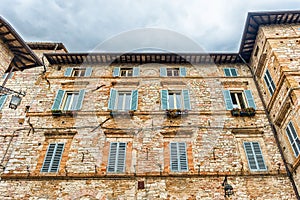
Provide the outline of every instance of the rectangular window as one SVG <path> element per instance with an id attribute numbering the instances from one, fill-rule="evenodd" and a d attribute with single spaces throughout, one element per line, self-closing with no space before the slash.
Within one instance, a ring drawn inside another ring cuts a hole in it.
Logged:
<path id="1" fill-rule="evenodd" d="M 237 70 L 234 68 L 224 68 L 224 70 L 225 76 L 229 76 L 236 77 L 237 75 Z"/>
<path id="2" fill-rule="evenodd" d="M 74 77 L 84 77 L 85 75 L 85 73 L 86 69 L 74 69 L 72 75 Z"/>
<path id="3" fill-rule="evenodd" d="M 295 155 L 297 158 L 300 152 L 300 141 L 297 133 L 295 127 L 294 129 L 294 125 L 291 123 L 293 122 L 289 122 L 289 123 L 286 129 L 286 133 L 289 139 L 289 141 L 293 149 Z"/>
<path id="4" fill-rule="evenodd" d="M 179 76 L 179 68 L 168 68 L 166 69 L 167 71 L 167 76 Z"/>
<path id="5" fill-rule="evenodd" d="M 171 171 L 178 172 L 183 172 L 188 171 L 187 153 L 186 148 L 186 143 L 182 142 L 172 142 L 174 143 L 170 143 L 170 163 Z"/>
<path id="6" fill-rule="evenodd" d="M 139 67 L 115 67 L 113 70 L 113 76 L 116 77 L 135 77 L 139 76 L 140 71 Z"/>
<path id="7" fill-rule="evenodd" d="M 126 143 L 122 142 L 114 142 L 110 144 L 110 149 L 108 163 L 107 171 L 110 172 L 118 173 L 126 171 L 125 170 L 126 151 Z"/>
<path id="8" fill-rule="evenodd" d="M 187 90 L 175 91 L 161 90 L 161 105 L 163 110 L 174 109 L 191 110 L 190 99 L 189 95 L 189 91 Z"/>
<path id="9" fill-rule="evenodd" d="M 256 107 L 252 93 L 250 90 L 238 91 L 223 90 L 224 100 L 225 100 L 226 108 L 227 110 L 231 110 L 234 108 L 241 108 L 239 109 L 248 108 L 252 108 L 256 109 Z"/>
<path id="10" fill-rule="evenodd" d="M 88 67 L 84 68 L 83 67 L 77 68 L 70 67 L 66 68 L 66 70 L 64 74 L 64 76 L 69 77 L 87 77 L 91 76 L 92 72 L 92 67 Z"/>
<path id="11" fill-rule="evenodd" d="M 258 142 L 244 142 L 244 147 L 245 151 L 248 161 L 249 167 L 251 171 L 263 171 L 267 170 L 262 153 L 260 146 Z"/>
<path id="12" fill-rule="evenodd" d="M 84 98 L 85 90 L 75 91 L 70 91 L 58 90 L 56 97 L 52 106 L 52 109 L 50 110 L 60 110 L 71 111 L 80 110 L 82 107 L 83 100 Z"/>
<path id="13" fill-rule="evenodd" d="M 133 68 L 121 68 L 120 75 L 122 77 L 132 77 L 133 75 Z"/>
<path id="14" fill-rule="evenodd" d="M 111 89 L 109 102 L 108 105 L 108 109 L 111 110 L 117 110 L 124 111 L 133 110 L 137 110 L 138 102 L 138 92 L 137 90 L 127 91 L 120 91 L 113 89 Z"/>
<path id="15" fill-rule="evenodd" d="M 45 158 L 43 164 L 41 171 L 42 172 L 58 172 L 64 148 L 65 143 L 52 143 L 50 144 L 49 144 Z"/>
<path id="16" fill-rule="evenodd" d="M 173 68 L 161 67 L 160 70 L 160 76 L 165 77 L 176 77 L 180 76 L 181 77 L 185 77 L 186 75 L 186 69 L 185 67 Z"/>
<path id="17" fill-rule="evenodd" d="M 276 88 L 273 80 L 268 69 L 267 69 L 264 76 L 264 80 L 266 84 L 266 87 L 267 85 L 269 91 L 272 96 Z"/>

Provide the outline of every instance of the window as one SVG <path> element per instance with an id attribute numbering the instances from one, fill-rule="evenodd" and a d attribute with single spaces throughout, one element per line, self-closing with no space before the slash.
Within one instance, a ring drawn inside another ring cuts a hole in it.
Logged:
<path id="1" fill-rule="evenodd" d="M 87 77 L 91 76 L 92 70 L 92 68 L 91 67 L 81 68 L 77 68 L 67 67 L 64 76 L 71 77 Z"/>
<path id="2" fill-rule="evenodd" d="M 296 131 L 292 123 L 293 122 L 289 122 L 287 127 L 286 129 L 286 133 L 289 139 L 291 145 L 293 149 L 295 155 L 297 158 L 300 152 L 300 143 L 297 132 Z"/>
<path id="3" fill-rule="evenodd" d="M 52 106 L 52 109 L 50 110 L 62 110 L 69 111 L 80 110 L 82 106 L 82 103 L 84 98 L 85 90 L 75 91 L 70 91 L 58 90 L 56 97 Z"/>
<path id="4" fill-rule="evenodd" d="M 244 142 L 244 147 L 246 155 L 248 160 L 248 164 L 251 171 L 262 171 L 267 170 L 262 153 L 260 146 L 258 142 Z"/>
<path id="5" fill-rule="evenodd" d="M 110 93 L 110 97 L 108 105 L 108 109 L 111 110 L 125 110 L 123 111 L 132 110 L 137 110 L 138 102 L 138 92 L 137 90 L 127 91 L 120 91 L 113 89 L 111 89 Z"/>
<path id="6" fill-rule="evenodd" d="M 265 74 L 264 76 L 264 80 L 266 84 L 271 95 L 273 95 L 274 92 L 276 88 L 272 78 L 268 69 L 267 69 Z"/>
<path id="7" fill-rule="evenodd" d="M 139 67 L 133 67 L 129 68 L 123 67 L 115 67 L 113 71 L 113 76 L 116 77 L 120 76 L 123 77 L 134 77 L 139 76 L 139 71 L 140 71 Z"/>
<path id="8" fill-rule="evenodd" d="M 126 151 L 126 143 L 122 142 L 114 142 L 110 144 L 110 149 L 108 163 L 107 171 L 110 172 L 114 172 L 118 173 L 119 172 L 124 172 L 125 170 Z"/>
<path id="9" fill-rule="evenodd" d="M 259 51 L 259 46 L 257 46 L 255 50 L 254 56 L 257 56 Z"/>
<path id="10" fill-rule="evenodd" d="M 229 76 L 236 77 L 237 75 L 237 70 L 234 68 L 224 68 L 224 70 L 225 76 Z"/>
<path id="11" fill-rule="evenodd" d="M 161 90 L 161 106 L 163 110 L 174 109 L 180 109 L 187 110 L 191 110 L 190 99 L 189 95 L 189 91 L 187 90 L 175 91 Z"/>
<path id="12" fill-rule="evenodd" d="M 42 172 L 58 172 L 64 148 L 65 143 L 52 143 L 50 144 L 49 144 L 48 148 L 43 164 L 41 171 Z"/>
<path id="13" fill-rule="evenodd" d="M 186 143 L 182 142 L 172 142 L 174 143 L 170 143 L 170 163 L 171 171 L 177 172 L 188 171 L 187 153 L 186 150 Z"/>
<path id="14" fill-rule="evenodd" d="M 169 77 L 173 77 L 171 76 L 176 77 L 180 76 L 182 77 L 186 76 L 186 69 L 185 67 L 175 68 L 171 68 L 161 67 L 160 70 L 160 76 L 164 77 L 168 76 Z"/>
<path id="15" fill-rule="evenodd" d="M 0 111 L 2 109 L 6 101 L 7 97 L 7 95 L 1 95 L 0 98 Z"/>
<path id="16" fill-rule="evenodd" d="M 241 109 L 249 107 L 249 108 L 251 107 L 255 109 L 256 109 L 256 105 L 255 104 L 254 99 L 250 90 L 239 91 L 235 91 L 223 90 L 224 100 L 225 100 L 226 108 L 227 110 L 231 110 L 234 108 L 239 108 Z"/>
<path id="17" fill-rule="evenodd" d="M 12 77 L 14 73 L 14 72 L 9 73 L 11 74 L 7 73 L 4 73 L 2 77 L 2 79 L 7 79 L 5 78 L 9 79 L 12 78 Z M 9 75 L 9 76 L 8 77 L 8 75 Z"/>

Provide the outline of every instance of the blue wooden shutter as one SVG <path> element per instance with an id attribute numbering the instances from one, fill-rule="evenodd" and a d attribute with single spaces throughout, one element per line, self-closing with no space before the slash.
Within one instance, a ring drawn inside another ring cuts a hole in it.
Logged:
<path id="1" fill-rule="evenodd" d="M 178 143 L 170 143 L 170 165 L 171 171 L 178 171 L 179 169 L 178 155 L 177 144 Z"/>
<path id="2" fill-rule="evenodd" d="M 43 165 L 41 171 L 42 172 L 47 172 L 49 171 L 52 160 L 52 159 L 56 145 L 55 143 L 51 143 L 53 144 L 49 144 L 46 155 L 44 159 Z"/>
<path id="3" fill-rule="evenodd" d="M 110 172 L 115 172 L 116 161 L 117 155 L 117 149 L 118 143 L 114 143 L 116 142 L 110 144 L 110 149 L 108 162 L 107 171 Z"/>
<path id="4" fill-rule="evenodd" d="M 256 158 L 257 166 L 259 170 L 266 170 L 266 166 L 264 160 L 260 146 L 258 142 L 252 142 L 253 150 L 255 154 Z"/>
<path id="5" fill-rule="evenodd" d="M 258 142 L 244 142 L 244 147 L 248 161 L 249 166 L 250 170 L 256 171 L 259 170 L 266 170 L 266 167 L 261 150 L 261 149 Z"/>
<path id="6" fill-rule="evenodd" d="M 12 78 L 12 76 L 13 76 L 14 72 L 12 72 L 10 73 L 10 76 L 9 73 L 5 73 L 3 74 L 2 79 L 6 79 L 6 78 L 9 79 Z M 8 76 L 9 75 L 9 76 Z"/>
<path id="7" fill-rule="evenodd" d="M 65 92 L 64 90 L 58 90 L 53 104 L 51 110 L 60 110 L 61 108 L 62 101 L 64 96 Z"/>
<path id="8" fill-rule="evenodd" d="M 163 77 L 167 76 L 167 72 L 166 67 L 160 67 L 160 76 Z"/>
<path id="9" fill-rule="evenodd" d="M 223 90 L 224 99 L 225 101 L 227 111 L 228 110 L 232 110 L 233 108 L 233 103 L 231 98 L 230 91 L 228 90 Z"/>
<path id="10" fill-rule="evenodd" d="M 49 144 L 45 158 L 43 164 L 41 171 L 42 172 L 56 172 L 58 171 L 64 148 L 64 143 L 53 143 Z"/>
<path id="11" fill-rule="evenodd" d="M 182 142 L 180 142 L 179 144 L 178 142 L 179 161 L 180 171 L 188 171 L 187 153 L 186 150 L 186 143 Z"/>
<path id="12" fill-rule="evenodd" d="M 256 109 L 256 107 L 253 96 L 252 95 L 251 90 L 245 90 L 244 92 L 248 103 L 248 107 L 252 107 L 252 108 Z"/>
<path id="13" fill-rule="evenodd" d="M 110 96 L 108 104 L 108 109 L 110 110 L 114 110 L 115 105 L 116 101 L 117 94 L 117 90 L 113 89 L 111 89 L 110 92 Z"/>
<path id="14" fill-rule="evenodd" d="M 92 73 L 92 67 L 87 67 L 85 71 L 85 77 L 90 77 Z"/>
<path id="15" fill-rule="evenodd" d="M 113 76 L 115 77 L 120 76 L 120 67 L 115 67 L 113 71 Z"/>
<path id="16" fill-rule="evenodd" d="M 180 72 L 180 75 L 181 77 L 185 77 L 186 75 L 186 68 L 185 67 L 181 67 L 179 68 Z"/>
<path id="17" fill-rule="evenodd" d="M 126 143 L 121 142 L 117 143 L 118 142 L 114 142 L 110 144 L 110 149 L 108 162 L 107 171 L 110 172 L 124 172 L 125 170 L 126 151 Z"/>
<path id="18" fill-rule="evenodd" d="M 231 76 L 237 76 L 237 70 L 234 68 L 230 68 L 231 74 Z"/>
<path id="19" fill-rule="evenodd" d="M 171 171 L 188 171 L 188 166 L 186 148 L 186 143 L 182 142 L 172 142 L 174 143 L 170 143 L 170 163 Z"/>
<path id="20" fill-rule="evenodd" d="M 72 74 L 73 68 L 69 67 L 67 68 L 66 69 L 66 70 L 64 74 L 64 76 L 70 77 Z"/>
<path id="21" fill-rule="evenodd" d="M 117 159 L 116 172 L 123 172 L 125 171 L 126 149 L 126 143 L 121 142 L 119 143 L 118 144 L 118 150 Z"/>
<path id="22" fill-rule="evenodd" d="M 6 101 L 7 97 L 7 95 L 3 95 L 1 96 L 0 97 L 0 111 L 2 109 Z"/>
<path id="23" fill-rule="evenodd" d="M 183 97 L 184 103 L 184 109 L 189 110 L 191 110 L 190 100 L 189 91 L 187 90 L 182 90 Z"/>
<path id="24" fill-rule="evenodd" d="M 161 90 L 161 109 L 163 110 L 167 110 L 168 108 L 168 90 Z"/>
<path id="25" fill-rule="evenodd" d="M 80 110 L 82 108 L 82 104 L 84 99 L 85 90 L 81 90 L 80 89 L 79 94 L 76 106 L 75 110 Z"/>
<path id="26" fill-rule="evenodd" d="M 138 104 L 138 90 L 132 90 L 131 95 L 131 106 L 130 110 L 137 110 Z"/>
<path id="27" fill-rule="evenodd" d="M 224 68 L 225 77 L 226 76 L 231 76 L 230 71 L 230 69 L 228 68 Z"/>
<path id="28" fill-rule="evenodd" d="M 139 76 L 140 72 L 140 68 L 138 67 L 133 67 L 133 76 L 135 77 Z"/>
<path id="29" fill-rule="evenodd" d="M 55 154 L 54 154 L 51 167 L 50 172 L 57 172 L 59 169 L 60 162 L 62 157 L 62 155 L 64 148 L 64 143 L 57 143 L 56 145 Z"/>

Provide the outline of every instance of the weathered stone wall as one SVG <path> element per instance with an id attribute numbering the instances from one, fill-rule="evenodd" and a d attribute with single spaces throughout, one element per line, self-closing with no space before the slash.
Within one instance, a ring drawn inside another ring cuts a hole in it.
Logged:
<path id="1" fill-rule="evenodd" d="M 13 54 L 7 47 L 3 42 L 1 39 L 0 44 L 0 77 L 2 77 L 5 72 L 8 68 L 12 60 L 13 56 Z"/>

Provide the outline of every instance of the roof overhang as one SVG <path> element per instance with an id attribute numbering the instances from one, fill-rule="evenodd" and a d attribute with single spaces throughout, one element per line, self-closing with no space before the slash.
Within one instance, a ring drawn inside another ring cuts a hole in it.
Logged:
<path id="1" fill-rule="evenodd" d="M 243 58 L 246 62 L 249 62 L 251 57 L 252 52 L 255 44 L 255 42 L 260 25 L 291 24 L 300 23 L 300 13 L 299 9 L 294 11 L 286 11 L 264 12 L 249 12 L 247 17 L 245 26 L 239 51 L 239 53 Z"/>
<path id="2" fill-rule="evenodd" d="M 202 63 L 213 63 L 217 64 L 232 63 L 240 63 L 241 60 L 238 54 L 232 53 L 213 53 L 209 54 L 193 53 L 177 53 L 179 54 L 171 53 L 48 53 L 43 55 L 45 55 L 50 64 L 96 64 L 103 63 L 107 64 L 116 63 L 136 63 L 140 64 L 151 63 L 168 63 L 173 64 L 189 63 L 193 64 Z"/>
<path id="3" fill-rule="evenodd" d="M 59 42 L 27 42 L 27 45 L 33 50 L 54 50 L 52 51 L 62 50 L 67 53 L 68 53 L 68 51 L 64 45 L 63 43 Z"/>
<path id="4" fill-rule="evenodd" d="M 0 38 L 8 48 L 12 52 L 14 56 L 11 63 L 7 70 L 7 73 L 13 67 L 15 72 L 15 70 L 22 70 L 42 65 L 42 63 L 38 57 L 36 55 L 29 47 L 26 43 L 14 29 L 4 18 L 0 16 Z"/>

